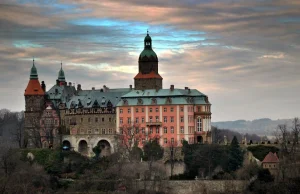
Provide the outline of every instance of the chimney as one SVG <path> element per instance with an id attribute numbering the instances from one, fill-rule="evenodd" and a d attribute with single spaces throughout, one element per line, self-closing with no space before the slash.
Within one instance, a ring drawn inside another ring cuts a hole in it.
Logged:
<path id="1" fill-rule="evenodd" d="M 95 87 L 92 87 L 92 90 L 95 90 Z"/>
<path id="2" fill-rule="evenodd" d="M 42 81 L 41 88 L 42 88 L 45 93 L 46 91 L 46 86 L 44 81 Z"/>
<path id="3" fill-rule="evenodd" d="M 173 91 L 174 91 L 174 85 L 170 85 L 170 90 Z"/>
<path id="4" fill-rule="evenodd" d="M 185 90 L 188 90 L 190 88 L 186 87 L 185 86 Z"/>
<path id="5" fill-rule="evenodd" d="M 72 83 L 70 82 L 68 83 L 71 88 L 72 84 Z"/>
<path id="6" fill-rule="evenodd" d="M 131 91 L 132 89 L 132 85 L 129 85 L 130 89 Z"/>
<path id="7" fill-rule="evenodd" d="M 188 88 L 188 92 L 190 95 L 191 91 L 190 88 Z"/>
<path id="8" fill-rule="evenodd" d="M 77 90 L 80 91 L 81 89 L 81 84 L 77 84 Z"/>

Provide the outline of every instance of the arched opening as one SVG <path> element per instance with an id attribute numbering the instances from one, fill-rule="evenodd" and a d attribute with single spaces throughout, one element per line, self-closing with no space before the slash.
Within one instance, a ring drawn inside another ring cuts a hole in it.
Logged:
<path id="1" fill-rule="evenodd" d="M 65 150 L 69 151 L 71 149 L 71 145 L 69 141 L 65 140 L 64 140 L 62 144 L 63 144 L 63 150 Z"/>
<path id="2" fill-rule="evenodd" d="M 78 150 L 81 154 L 86 155 L 88 154 L 88 146 L 86 141 L 85 140 L 81 140 L 79 143 L 78 148 Z"/>
<path id="3" fill-rule="evenodd" d="M 101 150 L 101 154 L 100 155 L 101 157 L 105 156 L 109 156 L 111 153 L 111 147 L 110 143 L 106 140 L 100 140 L 97 145 L 99 146 Z"/>
<path id="4" fill-rule="evenodd" d="M 202 144 L 203 142 L 203 137 L 201 136 L 197 136 L 197 142 L 198 144 Z"/>

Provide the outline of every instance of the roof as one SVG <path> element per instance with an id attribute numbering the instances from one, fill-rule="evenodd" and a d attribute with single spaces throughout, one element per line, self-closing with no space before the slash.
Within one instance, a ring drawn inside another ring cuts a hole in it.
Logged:
<path id="1" fill-rule="evenodd" d="M 105 91 L 103 90 L 83 90 L 79 92 L 76 96 L 71 97 L 69 101 L 66 103 L 66 107 L 69 108 L 79 108 L 80 106 L 84 108 L 101 107 L 106 107 L 110 104 L 113 108 L 114 107 L 118 104 L 121 99 L 121 96 L 129 92 L 131 90 L 128 88 L 122 88 L 118 89 L 109 89 Z"/>
<path id="2" fill-rule="evenodd" d="M 41 87 L 40 83 L 38 79 L 30 79 L 26 88 L 25 91 L 24 95 L 43 95 L 45 94 L 42 88 Z"/>
<path id="3" fill-rule="evenodd" d="M 57 106 L 56 101 L 57 103 L 57 99 L 58 100 L 63 103 L 65 103 L 70 100 L 70 98 L 74 96 L 76 92 L 76 90 L 74 86 L 60 85 L 54 85 L 51 89 L 47 91 L 47 95 L 48 99 L 52 101 L 54 106 Z"/>
<path id="4" fill-rule="evenodd" d="M 278 163 L 279 161 L 279 160 L 276 153 L 273 154 L 272 152 L 269 152 L 265 157 L 263 161 L 261 162 L 264 163 Z"/>
<path id="5" fill-rule="evenodd" d="M 33 62 L 33 65 L 31 69 L 30 75 L 30 79 L 38 79 L 38 75 L 37 70 L 34 64 L 34 60 Z"/>
<path id="6" fill-rule="evenodd" d="M 121 97 L 122 100 L 116 105 L 118 106 L 129 105 L 159 105 L 174 104 L 178 105 L 193 104 L 211 104 L 206 100 L 207 96 L 195 89 L 188 90 L 182 89 L 176 89 L 172 90 L 168 89 L 164 89 L 156 90 L 151 89 L 149 90 L 133 90 L 130 92 L 126 94 Z"/>
<path id="7" fill-rule="evenodd" d="M 148 74 L 143 74 L 140 72 L 133 78 L 136 79 L 146 79 L 153 78 L 164 79 L 158 74 L 157 74 L 153 71 L 152 71 Z"/>

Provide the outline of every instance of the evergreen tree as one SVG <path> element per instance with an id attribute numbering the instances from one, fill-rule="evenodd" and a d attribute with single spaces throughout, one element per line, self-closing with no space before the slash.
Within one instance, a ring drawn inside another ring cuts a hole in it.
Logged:
<path id="1" fill-rule="evenodd" d="M 228 168 L 228 172 L 231 172 L 236 170 L 242 166 L 243 160 L 243 152 L 240 147 L 237 139 L 235 135 L 231 143 L 229 150 Z"/>
<path id="2" fill-rule="evenodd" d="M 146 161 L 156 161 L 162 158 L 164 153 L 164 149 L 159 145 L 158 140 L 154 140 L 146 143 L 143 147 L 144 153 L 144 158 L 142 158 Z"/>

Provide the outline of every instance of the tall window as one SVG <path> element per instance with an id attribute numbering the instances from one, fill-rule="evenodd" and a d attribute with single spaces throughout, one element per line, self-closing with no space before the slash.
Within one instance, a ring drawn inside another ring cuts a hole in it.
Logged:
<path id="1" fill-rule="evenodd" d="M 142 123 L 144 123 L 144 117 L 142 117 Z"/>
<path id="2" fill-rule="evenodd" d="M 171 127 L 171 133 L 174 133 L 174 127 Z"/>
<path id="3" fill-rule="evenodd" d="M 123 109 L 120 109 L 120 113 L 123 113 Z"/>
<path id="4" fill-rule="evenodd" d="M 174 138 L 171 138 L 171 144 L 174 144 Z"/>
<path id="5" fill-rule="evenodd" d="M 153 128 L 151 127 L 150 126 L 149 134 L 152 134 L 153 132 Z"/>
<path id="6" fill-rule="evenodd" d="M 164 117 L 164 121 L 166 124 L 167 120 L 167 117 L 165 115 Z"/>
<path id="7" fill-rule="evenodd" d="M 171 117 L 171 122 L 174 122 L 174 117 Z"/>
<path id="8" fill-rule="evenodd" d="M 156 112 L 160 111 L 158 110 L 160 109 L 156 108 Z"/>
<path id="9" fill-rule="evenodd" d="M 136 113 L 138 113 L 139 112 L 137 107 L 136 109 Z"/>
<path id="10" fill-rule="evenodd" d="M 152 112 L 152 108 L 151 109 L 150 107 L 149 112 Z"/>
<path id="11" fill-rule="evenodd" d="M 156 127 L 156 133 L 159 134 L 159 127 Z"/>
<path id="12" fill-rule="evenodd" d="M 180 122 L 184 122 L 184 117 L 181 117 L 180 120 Z"/>
<path id="13" fill-rule="evenodd" d="M 164 133 L 167 133 L 167 127 L 164 127 Z"/>
<path id="14" fill-rule="evenodd" d="M 95 117 L 95 122 L 98 122 L 98 117 Z"/>
<path id="15" fill-rule="evenodd" d="M 139 123 L 139 118 L 137 117 L 135 122 L 138 123 Z"/>
<path id="16" fill-rule="evenodd" d="M 81 118 L 80 122 L 83 123 L 83 118 Z"/>
<path id="17" fill-rule="evenodd" d="M 131 122 L 131 118 L 129 116 L 128 118 L 128 124 L 132 123 Z"/>
<path id="18" fill-rule="evenodd" d="M 142 133 L 145 134 L 145 128 L 142 128 Z"/>
<path id="19" fill-rule="evenodd" d="M 102 134 L 105 134 L 105 129 L 102 129 Z"/>
<path id="20" fill-rule="evenodd" d="M 202 131 L 202 121 L 201 117 L 198 117 L 197 120 L 197 131 L 200 132 Z"/>
<path id="21" fill-rule="evenodd" d="M 144 108 L 140 109 L 143 111 L 141 112 L 144 112 Z"/>
<path id="22" fill-rule="evenodd" d="M 109 134 L 112 134 L 113 133 L 112 129 L 109 129 Z"/>
<path id="23" fill-rule="evenodd" d="M 131 113 L 131 109 L 129 107 L 128 109 L 128 113 Z"/>
<path id="24" fill-rule="evenodd" d="M 123 118 L 120 118 L 120 124 L 123 124 Z"/>
<path id="25" fill-rule="evenodd" d="M 149 117 L 149 122 L 152 122 L 152 116 Z"/>
<path id="26" fill-rule="evenodd" d="M 164 144 L 167 144 L 167 138 L 164 138 Z"/>
<path id="27" fill-rule="evenodd" d="M 167 112 L 167 108 L 164 108 L 164 112 Z"/>
<path id="28" fill-rule="evenodd" d="M 182 133 L 183 135 L 184 131 L 184 127 L 182 126 L 180 129 L 180 133 Z"/>
<path id="29" fill-rule="evenodd" d="M 172 108 L 171 106 L 171 112 L 175 111 L 174 110 L 173 106 Z"/>
<path id="30" fill-rule="evenodd" d="M 180 111 L 183 112 L 184 110 L 184 108 L 182 107 L 180 107 Z"/>
<path id="31" fill-rule="evenodd" d="M 156 116 L 156 122 L 159 122 L 159 116 Z"/>

